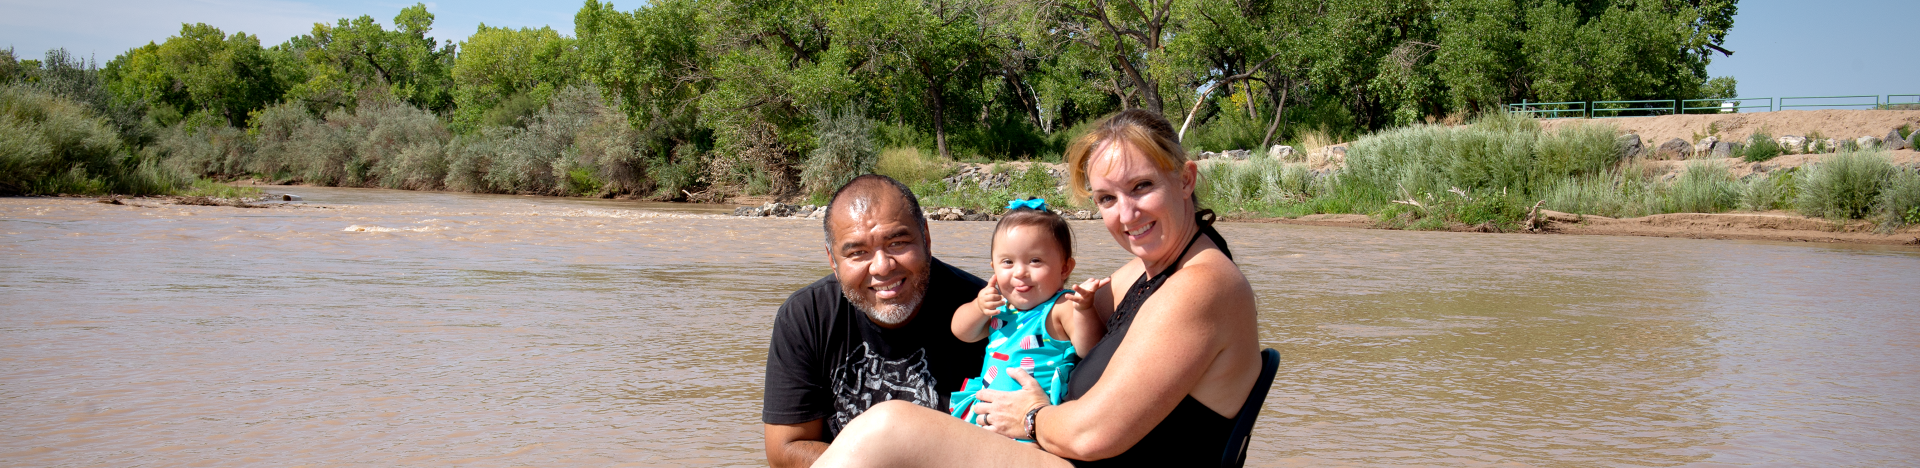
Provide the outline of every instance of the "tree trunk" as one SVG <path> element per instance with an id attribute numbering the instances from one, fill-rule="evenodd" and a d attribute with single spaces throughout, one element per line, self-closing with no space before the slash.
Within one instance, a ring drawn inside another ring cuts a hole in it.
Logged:
<path id="1" fill-rule="evenodd" d="M 1276 103 L 1276 109 L 1274 113 L 1274 117 L 1267 130 L 1265 136 L 1262 141 L 1261 148 L 1269 148 L 1272 143 L 1276 131 L 1281 122 L 1286 102 L 1291 85 L 1290 81 L 1282 81 L 1282 86 L 1280 96 Z"/>
<path id="2" fill-rule="evenodd" d="M 930 98 L 933 115 L 933 120 L 936 136 L 937 153 L 944 159 L 951 159 L 947 142 L 947 136 L 944 127 L 945 114 L 944 113 L 944 100 L 936 88 L 930 89 Z"/>

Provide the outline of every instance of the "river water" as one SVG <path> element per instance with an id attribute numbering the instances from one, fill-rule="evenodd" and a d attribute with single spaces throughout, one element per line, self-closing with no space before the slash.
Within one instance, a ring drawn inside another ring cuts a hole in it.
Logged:
<path id="1" fill-rule="evenodd" d="M 112 206 L 79 199 L 0 198 L 0 466 L 574 465 L 761 465 L 760 388 L 772 313 L 787 294 L 827 273 L 818 221 L 720 218 L 723 207 L 352 189 L 288 188 L 309 203 L 272 209 Z M 1226 223 L 1222 230 L 1260 297 L 1261 338 L 1285 356 L 1255 436 L 1248 466 L 1920 465 L 1920 249 L 1642 238 L 1408 232 Z M 983 273 L 989 223 L 933 223 L 935 255 Z M 1081 278 L 1117 267 L 1124 260 L 1098 223 L 1076 223 Z"/>

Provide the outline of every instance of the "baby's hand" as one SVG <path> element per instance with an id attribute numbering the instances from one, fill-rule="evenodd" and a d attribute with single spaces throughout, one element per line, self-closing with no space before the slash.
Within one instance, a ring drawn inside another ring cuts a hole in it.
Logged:
<path id="1" fill-rule="evenodd" d="M 1072 287 L 1073 292 L 1062 296 L 1060 302 L 1071 302 L 1074 311 L 1083 317 L 1097 317 L 1093 299 L 1096 292 L 1101 289 L 1107 287 L 1111 281 L 1108 277 L 1089 278 L 1079 284 Z"/>
<path id="2" fill-rule="evenodd" d="M 974 302 L 976 306 L 980 308 L 982 314 L 989 316 L 994 316 L 998 314 L 1000 309 L 1006 302 L 1005 298 L 1000 294 L 997 288 L 998 275 L 994 275 L 990 280 L 989 284 L 979 292 L 978 296 Z"/>

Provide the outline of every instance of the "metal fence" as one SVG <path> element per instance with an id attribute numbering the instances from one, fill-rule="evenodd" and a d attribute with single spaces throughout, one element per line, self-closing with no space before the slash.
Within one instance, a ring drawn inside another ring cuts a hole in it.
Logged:
<path id="1" fill-rule="evenodd" d="M 1712 113 L 1737 113 L 1747 109 L 1760 109 L 1774 111 L 1796 108 L 1858 108 L 1881 109 L 1896 105 L 1920 105 L 1920 94 L 1893 94 L 1885 95 L 1767 97 L 1741 97 L 1720 99 L 1594 101 L 1550 102 L 1538 103 L 1525 101 L 1506 105 L 1508 112 L 1544 119 L 1565 118 L 1607 118 Z"/>

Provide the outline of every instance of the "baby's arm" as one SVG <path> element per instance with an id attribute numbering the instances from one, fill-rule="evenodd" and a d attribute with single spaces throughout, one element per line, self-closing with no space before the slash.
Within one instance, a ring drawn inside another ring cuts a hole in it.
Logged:
<path id="1" fill-rule="evenodd" d="M 951 330 L 955 337 L 966 343 L 978 342 L 988 337 L 991 331 L 987 328 L 988 318 L 998 313 L 998 308 L 1006 302 L 997 290 L 997 276 L 995 276 L 986 287 L 982 289 L 974 301 L 959 306 L 953 314 L 951 326 Z"/>
<path id="2" fill-rule="evenodd" d="M 1105 287 L 1110 280 L 1106 278 L 1088 280 L 1074 287 L 1072 292 L 1062 297 L 1061 304 L 1056 305 L 1052 317 L 1066 332 L 1078 355 L 1083 358 L 1103 339 L 1107 330 L 1094 306 L 1099 290 Z"/>

